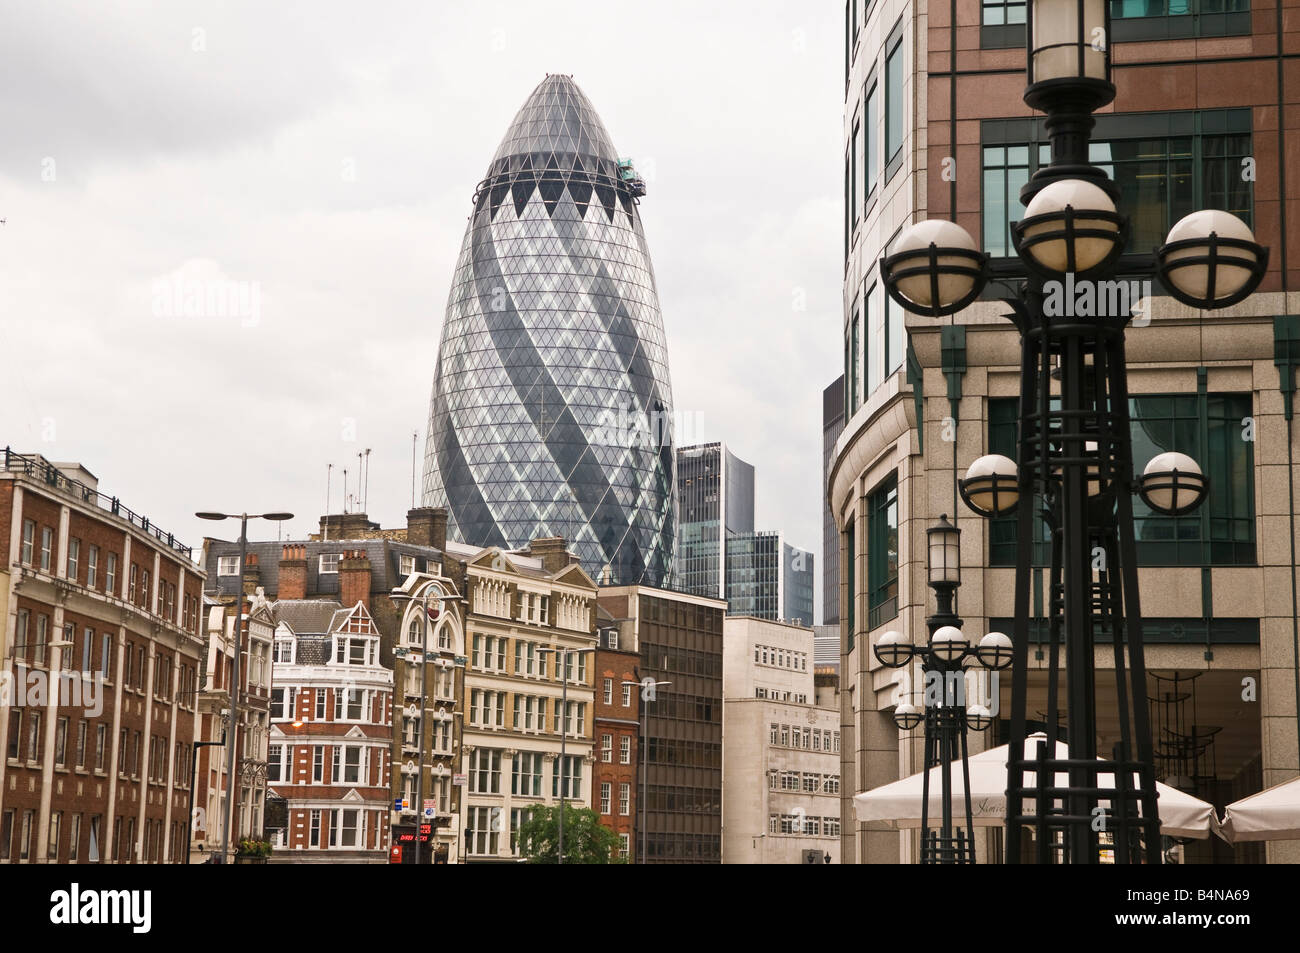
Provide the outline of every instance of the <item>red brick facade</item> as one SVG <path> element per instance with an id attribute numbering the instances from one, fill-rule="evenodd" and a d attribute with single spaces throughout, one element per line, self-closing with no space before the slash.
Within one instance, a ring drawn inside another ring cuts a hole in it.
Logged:
<path id="1" fill-rule="evenodd" d="M 639 751 L 638 743 L 640 694 L 638 686 L 624 686 L 623 682 L 634 682 L 638 657 L 636 653 L 599 647 L 595 654 L 594 755 L 592 805 L 600 814 L 603 825 L 628 839 L 628 861 L 635 860 Z"/>
<path id="2" fill-rule="evenodd" d="M 204 580 L 198 568 L 134 514 L 122 513 L 84 484 L 73 483 L 40 458 L 27 457 L 22 468 L 0 472 L 0 535 L 6 575 L 0 575 L 5 625 L 0 643 L 0 667 L 13 691 L 63 671 L 63 689 L 41 698 L 25 691 L 15 704 L 0 706 L 0 863 L 61 862 L 163 862 L 183 860 L 188 814 L 190 756 L 194 722 L 194 691 L 199 655 L 198 614 L 187 611 L 187 597 L 196 599 Z M 134 599 L 128 587 L 130 565 L 137 566 Z"/>

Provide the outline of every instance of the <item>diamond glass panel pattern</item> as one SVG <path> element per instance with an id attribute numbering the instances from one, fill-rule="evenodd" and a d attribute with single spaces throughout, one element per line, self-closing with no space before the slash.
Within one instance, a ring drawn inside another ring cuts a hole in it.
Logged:
<path id="1" fill-rule="evenodd" d="M 612 141 L 587 98 L 568 76 L 550 75 L 537 87 L 516 116 L 478 189 L 452 283 L 435 373 L 424 467 L 423 502 L 449 508 L 449 535 L 474 545 L 516 548 L 539 536 L 563 536 L 592 576 L 621 584 L 668 585 L 675 543 L 671 395 L 664 330 L 636 198 L 620 174 Z"/>

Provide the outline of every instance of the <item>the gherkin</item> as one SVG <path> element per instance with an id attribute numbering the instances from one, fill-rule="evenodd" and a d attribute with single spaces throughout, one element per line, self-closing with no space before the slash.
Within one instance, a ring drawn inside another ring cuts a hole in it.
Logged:
<path id="1" fill-rule="evenodd" d="M 671 430 L 671 391 L 664 331 L 637 200 L 645 188 L 627 163 L 621 166 L 608 133 L 585 95 L 567 75 L 548 75 L 518 111 L 478 189 L 451 286 L 433 385 L 424 469 L 424 503 L 449 507 L 449 535 L 472 544 L 518 548 L 537 536 L 563 536 L 593 577 L 617 582 L 668 586 L 675 543 L 675 466 Z"/>

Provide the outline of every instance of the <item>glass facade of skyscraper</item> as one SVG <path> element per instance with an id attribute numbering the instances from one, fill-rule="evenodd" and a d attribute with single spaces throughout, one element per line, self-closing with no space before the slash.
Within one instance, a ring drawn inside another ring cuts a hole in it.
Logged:
<path id="1" fill-rule="evenodd" d="M 435 374 L 425 455 L 424 502 L 449 508 L 449 534 L 475 545 L 516 548 L 539 536 L 564 536 L 593 578 L 621 583 L 667 584 L 675 542 L 671 394 L 666 347 L 653 273 L 637 205 L 645 186 L 626 161 L 620 160 L 598 115 L 570 77 L 551 74 L 537 87 L 514 119 L 474 196 L 473 208 L 452 282 Z"/>

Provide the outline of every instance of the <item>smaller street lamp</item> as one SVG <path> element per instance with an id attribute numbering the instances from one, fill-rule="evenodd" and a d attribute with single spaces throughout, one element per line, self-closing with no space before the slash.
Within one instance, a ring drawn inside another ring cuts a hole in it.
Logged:
<path id="1" fill-rule="evenodd" d="M 1164 244 L 1155 251 L 1157 272 L 1170 294 L 1182 303 L 1198 308 L 1223 308 L 1239 302 L 1252 293 L 1267 269 L 1269 250 L 1257 243 L 1251 229 L 1240 219 L 1222 210 L 1202 210 L 1187 215 L 1172 227 Z"/>
<path id="2" fill-rule="evenodd" d="M 230 840 L 230 829 L 233 823 L 233 793 L 236 782 L 235 773 L 236 751 L 236 730 L 240 691 L 240 661 L 242 650 L 244 588 L 243 576 L 247 554 L 247 524 L 250 519 L 263 519 L 280 522 L 292 519 L 294 514 L 286 512 L 276 512 L 261 514 L 229 514 L 212 511 L 199 511 L 194 516 L 209 521 L 240 519 L 240 551 L 235 598 L 235 643 L 231 668 L 230 694 L 226 733 L 226 767 L 228 782 L 222 821 L 222 851 L 219 862 L 225 864 L 229 858 Z"/>
<path id="3" fill-rule="evenodd" d="M 642 720 L 641 741 L 642 766 L 640 803 L 641 809 L 641 846 L 639 854 L 639 862 L 643 864 L 647 862 L 646 851 L 647 829 L 647 802 L 646 798 L 648 770 L 648 738 L 649 716 L 648 703 L 657 699 L 657 689 L 661 686 L 672 685 L 672 681 L 656 680 L 648 677 L 642 681 L 622 681 L 623 686 L 637 686 L 643 689 L 639 707 Z M 650 689 L 649 695 L 644 692 L 646 688 Z"/>

